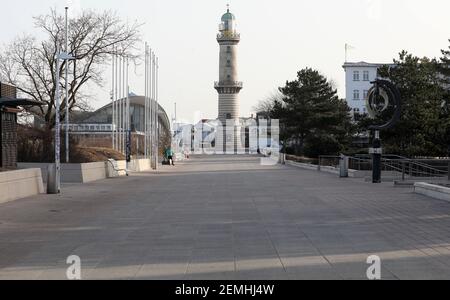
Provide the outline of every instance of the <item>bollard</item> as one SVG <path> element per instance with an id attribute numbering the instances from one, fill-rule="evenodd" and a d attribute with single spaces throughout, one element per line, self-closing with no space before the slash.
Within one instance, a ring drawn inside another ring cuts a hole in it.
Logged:
<path id="1" fill-rule="evenodd" d="M 348 170 L 349 158 L 346 156 L 341 154 L 339 163 L 340 169 L 340 177 L 342 178 L 346 178 L 350 175 L 348 175 Z"/>

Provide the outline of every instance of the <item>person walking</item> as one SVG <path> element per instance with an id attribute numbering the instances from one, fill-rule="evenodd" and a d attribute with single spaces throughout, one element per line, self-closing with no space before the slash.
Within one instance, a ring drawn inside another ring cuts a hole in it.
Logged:
<path id="1" fill-rule="evenodd" d="M 173 151 L 170 147 L 166 149 L 165 155 L 169 163 L 169 165 L 175 166 L 174 161 L 174 153 Z"/>

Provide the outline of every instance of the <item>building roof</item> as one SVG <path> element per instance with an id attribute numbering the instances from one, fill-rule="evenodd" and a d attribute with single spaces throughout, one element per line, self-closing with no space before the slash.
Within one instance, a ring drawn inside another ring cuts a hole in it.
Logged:
<path id="1" fill-rule="evenodd" d="M 166 127 L 170 129 L 171 123 L 164 108 L 158 103 L 158 113 L 163 123 Z M 129 99 L 130 101 L 130 105 L 136 105 L 145 106 L 145 97 L 143 96 L 134 96 L 134 94 L 130 93 Z M 85 119 L 80 122 L 84 122 L 94 117 L 95 119 L 95 115 L 103 111 L 112 106 L 111 102 L 99 109 L 94 112 L 90 112 Z M 124 103 L 127 99 L 125 98 L 121 98 L 123 99 L 116 100 L 116 103 Z M 151 104 L 155 105 L 156 103 L 153 99 Z"/>
<path id="2" fill-rule="evenodd" d="M 2 97 L 1 99 L 0 97 L 0 107 L 9 107 L 28 106 L 39 106 L 43 105 L 42 103 L 37 101 L 26 99 L 18 99 L 6 97 Z"/>
<path id="3" fill-rule="evenodd" d="M 352 67 L 381 67 L 386 65 L 391 66 L 395 65 L 392 63 L 370 63 L 362 61 L 360 62 L 345 62 L 343 66 L 343 68 Z"/>

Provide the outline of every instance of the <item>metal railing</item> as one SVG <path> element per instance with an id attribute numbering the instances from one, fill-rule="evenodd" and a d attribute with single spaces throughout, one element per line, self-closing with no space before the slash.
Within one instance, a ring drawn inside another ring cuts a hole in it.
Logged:
<path id="1" fill-rule="evenodd" d="M 339 166 L 340 156 L 324 155 L 323 156 L 319 156 L 318 163 L 318 170 L 320 171 L 322 167 L 335 167 L 337 168 Z"/>
<path id="2" fill-rule="evenodd" d="M 449 166 L 448 161 L 444 160 L 426 160 L 426 163 L 424 160 L 408 159 L 382 159 L 383 164 L 390 168 L 399 172 L 401 172 L 402 180 L 406 180 L 406 177 L 411 178 L 419 177 L 434 178 L 446 177 L 450 178 L 449 173 Z M 433 163 L 432 165 L 428 163 Z"/>
<path id="3" fill-rule="evenodd" d="M 397 171 L 402 173 L 402 178 L 405 178 L 406 176 L 415 177 L 444 177 L 449 175 L 450 160 L 446 159 L 412 159 L 397 155 L 383 155 L 382 159 L 383 169 L 388 170 Z M 361 161 L 367 165 L 371 160 L 370 155 L 359 155 L 352 159 Z"/>
<path id="4" fill-rule="evenodd" d="M 225 32 L 217 34 L 217 39 L 220 40 L 240 40 L 240 34 L 235 32 L 234 32 L 229 31 Z"/>
<path id="5" fill-rule="evenodd" d="M 404 181 L 407 179 L 422 178 L 447 178 L 450 180 L 450 159 L 411 159 L 396 155 L 384 155 L 382 158 L 382 171 L 387 172 L 392 172 Z M 349 169 L 361 171 L 372 171 L 372 160 L 370 155 L 359 155 L 354 157 L 349 157 Z M 338 167 L 341 156 L 319 156 L 318 169 L 320 171 L 322 167 L 326 166 L 331 167 Z"/>
<path id="6" fill-rule="evenodd" d="M 215 82 L 214 85 L 215 88 L 227 87 L 231 87 L 242 88 L 243 86 L 243 82 L 239 81 L 217 81 L 219 82 Z"/>

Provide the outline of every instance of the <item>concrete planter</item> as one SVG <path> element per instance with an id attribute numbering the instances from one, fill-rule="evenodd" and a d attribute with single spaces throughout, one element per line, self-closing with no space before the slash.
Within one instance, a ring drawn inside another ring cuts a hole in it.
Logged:
<path id="1" fill-rule="evenodd" d="M 130 164 L 130 170 L 134 172 L 142 172 L 151 170 L 151 160 L 149 159 L 135 159 L 137 160 L 133 160 Z"/>
<path id="2" fill-rule="evenodd" d="M 41 169 L 27 169 L 25 170 L 20 170 L 5 172 L 0 172 L 0 203 L 3 203 L 40 194 L 45 192 L 42 178 Z"/>
<path id="3" fill-rule="evenodd" d="M 107 178 L 106 177 L 106 162 L 95 162 L 97 163 L 74 164 L 61 164 L 61 182 L 66 183 L 85 183 L 103 179 Z M 18 168 L 20 169 L 37 168 L 41 169 L 43 180 L 46 181 L 47 177 L 48 163 L 18 163 Z"/>
<path id="4" fill-rule="evenodd" d="M 68 166 L 66 166 L 66 173 L 67 179 L 70 183 L 70 179 L 69 174 L 73 174 L 73 180 L 81 180 L 73 182 L 79 182 L 84 183 L 91 182 L 107 178 L 106 177 L 106 162 L 99 162 L 97 163 L 90 163 L 80 164 L 80 169 L 74 168 L 73 173 L 69 172 Z M 81 172 L 81 178 L 79 176 Z M 64 167 L 63 170 L 64 173 Z"/>
<path id="5" fill-rule="evenodd" d="M 105 162 L 93 162 L 95 163 L 72 164 L 61 164 L 61 182 L 66 183 L 86 183 L 118 176 L 116 171 L 115 173 L 110 163 Z M 138 159 L 132 161 L 129 165 L 130 171 L 137 172 L 149 171 L 151 168 L 149 159 Z M 46 182 L 47 178 L 48 163 L 18 163 L 18 169 L 25 169 L 36 168 L 41 170 L 43 181 Z M 117 161 L 118 169 L 126 169 L 126 161 Z M 119 171 L 119 176 L 124 176 L 127 174 L 123 171 Z"/>
<path id="6" fill-rule="evenodd" d="M 415 193 L 427 196 L 432 198 L 446 201 L 450 201 L 450 188 L 448 188 L 443 186 L 435 185 L 421 182 L 419 183 L 415 183 L 414 186 Z"/>

